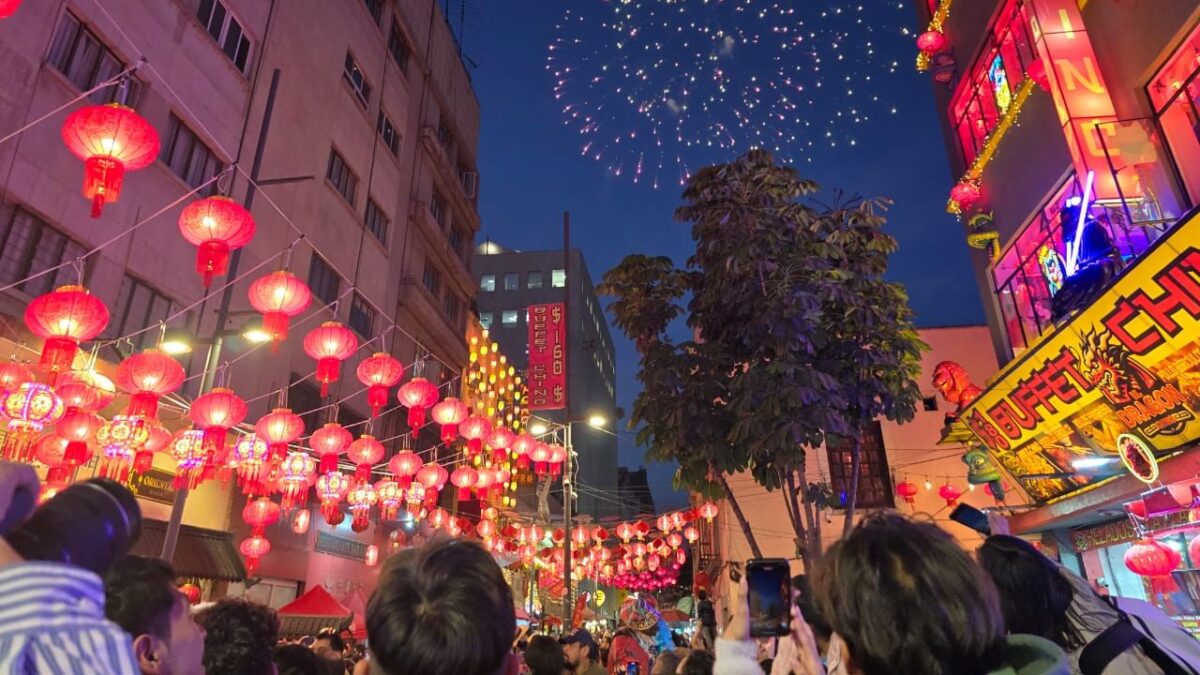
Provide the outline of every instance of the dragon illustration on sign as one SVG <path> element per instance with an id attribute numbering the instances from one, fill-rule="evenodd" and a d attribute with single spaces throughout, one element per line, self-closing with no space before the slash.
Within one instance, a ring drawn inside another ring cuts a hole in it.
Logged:
<path id="1" fill-rule="evenodd" d="M 1109 332 L 1092 330 L 1083 334 L 1078 357 L 1080 372 L 1104 397 L 1124 423 L 1149 438 L 1161 435 L 1172 436 L 1182 432 L 1187 422 L 1195 418 L 1188 406 L 1186 396 L 1173 384 L 1168 383 L 1137 361 L 1126 347 L 1113 338 Z"/>

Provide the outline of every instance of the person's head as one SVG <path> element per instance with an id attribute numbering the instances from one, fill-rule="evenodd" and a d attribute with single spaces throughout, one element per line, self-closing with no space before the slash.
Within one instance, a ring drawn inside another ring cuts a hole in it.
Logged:
<path id="1" fill-rule="evenodd" d="M 770 674 L 773 668 L 774 660 L 769 658 L 760 661 L 759 665 L 762 672 L 768 675 Z"/>
<path id="2" fill-rule="evenodd" d="M 329 664 L 310 649 L 300 644 L 279 646 L 275 649 L 273 658 L 277 671 L 277 675 L 329 675 L 332 671 Z"/>
<path id="3" fill-rule="evenodd" d="M 206 630 L 204 649 L 204 665 L 208 673 L 221 673 L 225 675 L 259 675 L 272 672 L 273 664 L 272 657 L 278 640 L 279 624 L 278 617 L 273 609 L 241 598 L 224 598 L 197 615 L 197 620 Z"/>
<path id="4" fill-rule="evenodd" d="M 833 544 L 816 573 L 815 586 L 821 610 L 833 631 L 843 639 L 847 652 L 842 656 L 850 671 L 869 675 L 897 675 L 916 672 L 926 675 L 972 675 L 993 670 L 1003 661 L 1004 629 L 996 591 L 980 569 L 949 535 L 932 524 L 916 522 L 890 511 L 868 515 L 844 538 Z"/>
<path id="5" fill-rule="evenodd" d="M 132 637 L 134 654 L 142 674 L 190 675 L 203 673 L 204 631 L 193 619 L 188 600 L 175 585 L 175 573 L 169 564 L 161 560 L 130 555 L 116 562 L 105 576 L 105 611 L 107 618 L 119 626 Z"/>
<path id="6" fill-rule="evenodd" d="M 714 655 L 710 652 L 706 650 L 697 649 L 691 651 L 676 671 L 681 675 L 712 675 L 715 662 Z"/>
<path id="7" fill-rule="evenodd" d="M 707 592 L 702 589 L 697 592 L 697 598 L 701 601 L 707 600 Z"/>
<path id="8" fill-rule="evenodd" d="M 477 544 L 446 538 L 418 548 L 407 549 L 387 560 L 381 572 L 378 586 L 367 606 L 367 628 L 374 672 L 395 675 L 417 671 L 429 675 L 494 675 L 503 671 L 509 658 L 516 622 L 511 590 L 499 567 L 488 552 Z"/>
<path id="9" fill-rule="evenodd" d="M 561 675 L 567 666 L 563 646 L 555 639 L 546 635 L 537 635 L 530 640 L 524 652 L 525 663 L 533 675 Z"/>
<path id="10" fill-rule="evenodd" d="M 652 667 L 650 675 L 673 675 L 677 672 L 680 662 L 680 658 L 672 651 L 664 651 L 656 658 Z"/>
<path id="11" fill-rule="evenodd" d="M 345 648 L 345 643 L 343 639 L 336 628 L 323 628 L 318 633 L 312 645 L 312 650 L 320 657 L 330 661 L 341 662 Z"/>
<path id="12" fill-rule="evenodd" d="M 1051 640 L 1068 652 L 1083 646 L 1084 641 L 1068 620 L 1067 614 L 1074 597 L 1072 586 L 1053 562 L 1044 556 L 1031 544 L 1019 538 L 1005 535 L 993 535 L 988 537 L 978 551 L 978 560 L 999 591 L 1001 609 L 1008 632 L 1036 635 Z"/>
<path id="13" fill-rule="evenodd" d="M 598 645 L 588 631 L 581 628 L 560 640 L 569 666 L 574 668 L 598 661 Z"/>

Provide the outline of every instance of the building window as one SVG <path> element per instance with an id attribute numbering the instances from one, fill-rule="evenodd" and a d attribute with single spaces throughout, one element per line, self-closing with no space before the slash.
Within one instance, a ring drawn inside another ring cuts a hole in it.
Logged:
<path id="1" fill-rule="evenodd" d="M 445 227 L 446 213 L 446 207 L 444 199 L 439 192 L 435 188 L 431 195 L 430 204 L 430 212 L 434 219 L 440 226 Z"/>
<path id="2" fill-rule="evenodd" d="M 456 154 L 455 148 L 456 148 L 454 135 L 449 126 L 445 117 L 440 116 L 437 131 L 437 138 L 447 156 L 453 159 Z"/>
<path id="3" fill-rule="evenodd" d="M 400 141 L 400 134 L 391 119 L 380 109 L 377 122 L 377 132 L 387 147 L 394 156 L 398 156 Z"/>
<path id="4" fill-rule="evenodd" d="M 360 336 L 369 337 L 373 335 L 373 326 L 376 314 L 375 310 L 367 301 L 365 297 L 355 292 L 352 299 L 349 315 L 348 323 L 349 327 L 356 331 Z"/>
<path id="5" fill-rule="evenodd" d="M 457 324 L 460 319 L 461 309 L 462 304 L 456 296 L 447 288 L 446 292 L 443 298 L 443 311 L 445 316 L 451 324 Z"/>
<path id="6" fill-rule="evenodd" d="M 363 0 L 363 4 L 374 20 L 377 25 L 380 21 L 382 16 L 383 0 Z"/>
<path id="7" fill-rule="evenodd" d="M 1198 25 L 1155 77 L 1149 87 L 1149 94 L 1168 146 L 1192 204 L 1200 203 L 1200 60 L 1196 59 L 1200 51 L 1200 27 Z"/>
<path id="8" fill-rule="evenodd" d="M 341 279 L 336 271 L 322 258 L 314 254 L 311 260 L 307 283 L 314 296 L 327 305 L 331 305 L 339 298 Z"/>
<path id="9" fill-rule="evenodd" d="M 888 508 L 894 506 L 892 486 L 880 424 L 875 422 L 864 431 L 861 446 L 859 480 L 856 507 L 861 509 Z M 847 504 L 852 472 L 852 457 L 853 439 L 827 436 L 826 444 L 834 506 Z"/>
<path id="10" fill-rule="evenodd" d="M 47 270 L 68 261 L 74 261 L 86 252 L 84 247 L 58 231 L 41 219 L 20 207 L 12 204 L 0 204 L 0 283 L 10 284 Z M 56 270 L 19 284 L 16 288 L 31 296 L 39 296 L 59 286 L 79 282 L 78 276 L 72 265 L 66 265 Z"/>
<path id="11" fill-rule="evenodd" d="M 297 412 L 304 422 L 305 435 L 309 435 L 321 427 L 327 418 L 327 413 L 322 404 L 322 400 L 318 386 L 298 373 L 292 372 L 290 378 L 290 385 L 288 391 L 288 403 L 292 410 L 305 412 Z"/>
<path id="12" fill-rule="evenodd" d="M 543 275 L 541 271 L 531 271 L 527 273 L 527 289 L 541 289 L 543 286 Z"/>
<path id="13" fill-rule="evenodd" d="M 479 316 L 480 325 L 485 329 L 490 329 L 493 321 L 493 316 L 494 316 L 492 312 L 481 312 Z"/>
<path id="14" fill-rule="evenodd" d="M 364 221 L 366 227 L 380 242 L 386 244 L 387 233 L 390 221 L 386 215 L 374 201 L 373 199 L 368 198 Z"/>
<path id="15" fill-rule="evenodd" d="M 252 44 L 239 23 L 222 0 L 200 0 L 197 13 L 198 19 L 226 55 L 240 72 L 245 73 L 248 68 Z"/>
<path id="16" fill-rule="evenodd" d="M 354 205 L 357 183 L 357 177 L 349 168 L 344 159 L 336 150 L 331 150 L 327 170 L 327 178 L 348 203 Z"/>
<path id="17" fill-rule="evenodd" d="M 518 310 L 504 310 L 501 314 L 501 323 L 505 326 L 515 326 L 518 321 Z"/>
<path id="18" fill-rule="evenodd" d="M 504 290 L 519 290 L 519 273 L 506 273 L 503 280 Z"/>
<path id="19" fill-rule="evenodd" d="M 347 51 L 345 58 L 343 77 L 350 86 L 360 104 L 366 107 L 370 98 L 371 88 L 362 69 L 354 58 L 351 52 Z"/>
<path id="20" fill-rule="evenodd" d="M 480 277 L 480 290 L 484 292 L 494 292 L 496 285 L 496 276 L 493 274 L 485 274 Z"/>
<path id="21" fill-rule="evenodd" d="M 178 308 L 172 300 L 141 280 L 126 274 L 122 279 L 117 301 L 104 335 L 110 339 L 116 338 L 159 323 L 167 320 Z M 158 330 L 150 330 L 133 337 L 132 341 L 136 349 L 153 345 L 158 336 Z"/>
<path id="22" fill-rule="evenodd" d="M 924 411 L 929 412 L 933 412 L 938 410 L 938 402 L 936 396 L 927 396 L 922 398 L 922 406 Z"/>
<path id="23" fill-rule="evenodd" d="M 566 285 L 566 273 L 564 269 L 554 269 L 551 274 L 552 288 L 564 288 Z"/>
<path id="24" fill-rule="evenodd" d="M 198 187 L 223 170 L 223 165 L 214 152 L 189 128 L 176 115 L 170 114 L 166 141 L 162 144 L 159 159 L 169 166 L 172 171 L 191 187 Z M 207 195 L 215 194 L 217 189 L 217 181 L 212 181 L 201 194 Z"/>
<path id="25" fill-rule="evenodd" d="M 58 27 L 47 59 L 48 63 L 60 72 L 81 91 L 86 91 L 114 77 L 125 69 L 126 65 L 71 13 L 67 12 Z M 119 90 L 118 86 L 109 86 L 95 92 L 89 97 L 93 102 L 101 104 L 113 102 Z M 127 105 L 135 106 L 140 87 L 136 79 L 130 78 Z"/>
<path id="26" fill-rule="evenodd" d="M 423 274 L 423 283 L 427 290 L 436 298 L 440 292 L 441 286 L 441 274 L 432 260 L 427 258 L 425 264 Z"/>
<path id="27" fill-rule="evenodd" d="M 456 226 L 451 228 L 448 237 L 448 242 L 452 250 L 460 257 L 464 254 L 462 250 L 464 238 L 461 229 Z"/>
<path id="28" fill-rule="evenodd" d="M 393 21 L 388 41 L 388 50 L 397 65 L 404 74 L 406 72 L 411 51 L 400 27 L 398 23 Z"/>

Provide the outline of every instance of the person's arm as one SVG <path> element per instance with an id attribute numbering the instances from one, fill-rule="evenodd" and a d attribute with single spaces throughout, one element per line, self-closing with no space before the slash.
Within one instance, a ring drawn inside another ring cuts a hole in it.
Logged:
<path id="1" fill-rule="evenodd" d="M 748 607 L 747 600 L 748 590 L 747 579 L 743 576 L 738 583 L 737 597 L 732 606 L 732 617 L 721 637 L 716 640 L 713 675 L 761 675 L 762 671 L 757 659 L 758 655 L 757 643 L 750 639 Z"/>

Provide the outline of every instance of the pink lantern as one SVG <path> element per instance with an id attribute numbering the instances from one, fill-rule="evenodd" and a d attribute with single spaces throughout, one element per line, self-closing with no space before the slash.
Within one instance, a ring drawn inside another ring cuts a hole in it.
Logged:
<path id="1" fill-rule="evenodd" d="M 368 404 L 372 410 L 372 416 L 378 416 L 380 410 L 387 404 L 389 389 L 399 383 L 404 374 L 404 367 L 397 359 L 384 352 L 378 352 L 360 362 L 356 370 L 356 374 L 360 382 L 368 387 Z"/>
<path id="2" fill-rule="evenodd" d="M 355 476 L 358 481 L 367 481 L 371 475 L 372 465 L 380 461 L 386 452 L 384 446 L 371 435 L 364 434 L 352 443 L 347 450 L 347 458 L 357 466 Z"/>
<path id="3" fill-rule="evenodd" d="M 411 484 L 413 479 L 423 467 L 423 460 L 416 454 L 408 450 L 402 450 L 394 455 L 389 462 L 389 470 L 399 485 L 401 489 L 407 490 Z"/>
<path id="4" fill-rule="evenodd" d="M 441 425 L 441 438 L 444 443 L 452 443 L 458 435 L 458 427 L 468 416 L 468 407 L 455 397 L 447 397 L 432 407 L 432 414 L 434 421 Z"/>
<path id="5" fill-rule="evenodd" d="M 352 434 L 341 425 L 335 422 L 331 422 L 324 425 L 312 434 L 309 440 L 309 445 L 319 458 L 320 463 L 319 470 L 321 474 L 337 470 L 338 456 L 347 450 L 353 440 Z"/>
<path id="6" fill-rule="evenodd" d="M 486 418 L 479 415 L 470 415 L 459 424 L 458 433 L 467 440 L 467 447 L 468 455 L 472 457 L 479 455 L 482 451 L 483 440 L 492 430 L 492 423 Z"/>
<path id="7" fill-rule="evenodd" d="M 400 403 L 408 408 L 407 425 L 414 431 L 424 426 L 426 419 L 426 411 L 438 401 L 438 388 L 426 379 L 419 377 L 414 378 L 400 387 L 398 391 L 398 398 Z"/>

